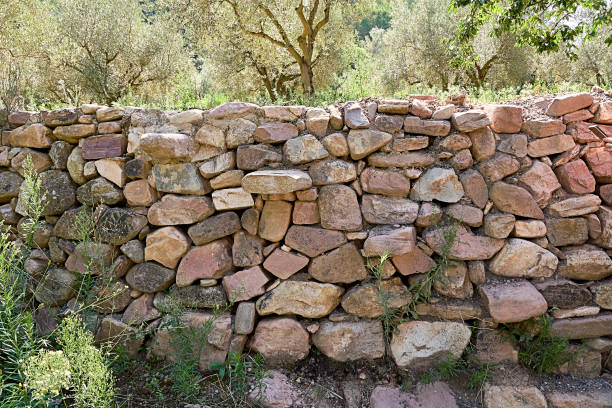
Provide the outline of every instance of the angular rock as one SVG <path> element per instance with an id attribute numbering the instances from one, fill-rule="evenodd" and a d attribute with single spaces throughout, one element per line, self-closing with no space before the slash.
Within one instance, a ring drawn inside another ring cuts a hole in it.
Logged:
<path id="1" fill-rule="evenodd" d="M 552 322 L 551 329 L 552 336 L 566 337 L 570 339 L 581 339 L 594 338 L 612 335 L 612 314 L 608 313 L 602 313 L 597 316 L 567 319 L 559 319 Z"/>
<path id="2" fill-rule="evenodd" d="M 363 249 L 365 257 L 378 256 L 382 256 L 386 251 L 391 257 L 402 255 L 410 252 L 414 250 L 416 242 L 416 233 L 414 227 L 410 226 L 391 230 L 386 229 L 378 231 L 372 230 L 364 243 Z"/>
<path id="3" fill-rule="evenodd" d="M 559 266 L 558 271 L 559 275 L 570 279 L 581 280 L 600 280 L 612 275 L 612 261 L 605 251 L 593 245 L 582 245 L 580 246 L 563 248 L 562 252 L 565 258 Z"/>
<path id="4" fill-rule="evenodd" d="M 490 104 L 485 107 L 485 111 L 491 120 L 491 128 L 498 133 L 516 133 L 520 131 L 523 122 L 522 117 L 523 108 L 519 106 Z"/>
<path id="5" fill-rule="evenodd" d="M 483 128 L 470 132 L 469 135 L 472 143 L 471 152 L 474 159 L 478 162 L 486 161 L 494 155 L 496 150 L 496 143 L 494 135 L 489 127 L 483 127 Z"/>
<path id="6" fill-rule="evenodd" d="M 430 136 L 445 136 L 449 134 L 451 127 L 450 122 L 443 120 L 424 120 L 414 116 L 407 116 L 404 121 L 404 129 L 406 133 L 425 135 Z"/>
<path id="7" fill-rule="evenodd" d="M 282 154 L 273 148 L 267 145 L 242 145 L 244 146 L 239 146 L 236 152 L 236 164 L 239 169 L 248 170 L 256 170 L 263 167 L 276 164 L 282 162 L 283 158 Z"/>
<path id="8" fill-rule="evenodd" d="M 241 187 L 231 188 L 216 190 L 212 193 L 212 200 L 216 211 L 244 209 L 254 206 L 254 201 L 251 194 L 247 192 Z"/>
<path id="9" fill-rule="evenodd" d="M 248 234 L 243 231 L 239 231 L 233 235 L 234 237 L 232 249 L 233 265 L 240 267 L 246 267 L 258 265 L 263 262 L 263 241 L 261 238 Z"/>
<path id="10" fill-rule="evenodd" d="M 190 240 L 180 230 L 175 227 L 163 227 L 147 235 L 145 251 L 145 261 L 156 261 L 165 266 L 174 269 L 177 265 L 182 256 L 186 253 L 190 245 Z"/>
<path id="11" fill-rule="evenodd" d="M 75 125 L 63 126 L 59 126 L 55 128 L 53 132 L 53 136 L 57 139 L 65 141 L 69 143 L 75 144 L 79 142 L 79 140 L 85 137 L 94 135 L 96 132 L 96 124 L 73 124 Z"/>
<path id="12" fill-rule="evenodd" d="M 133 206 L 152 206 L 157 200 L 157 193 L 149 184 L 147 180 L 136 180 L 126 184 L 123 191 L 125 197 L 128 205 Z"/>
<path id="13" fill-rule="evenodd" d="M 138 336 L 136 329 L 110 316 L 104 317 L 100 323 L 100 326 L 95 336 L 95 340 L 97 344 L 107 344 L 113 347 L 124 350 L 127 355 L 133 357 L 137 355 L 139 349 L 143 342 L 143 338 Z"/>
<path id="14" fill-rule="evenodd" d="M 555 273 L 558 264 L 558 260 L 556 256 L 533 242 L 517 238 L 513 238 L 508 240 L 505 246 L 495 257 L 491 262 L 489 266 L 489 270 L 496 275 L 507 277 L 516 277 L 535 278 L 550 277 Z"/>
<path id="15" fill-rule="evenodd" d="M 132 239 L 134 239 L 147 224 L 147 218 L 132 211 L 127 209 L 115 208 L 109 208 L 104 210 L 97 220 L 96 224 L 98 237 L 104 242 L 113 245 L 121 245 Z"/>
<path id="16" fill-rule="evenodd" d="M 292 220 L 294 224 L 303 225 L 307 225 L 318 224 L 320 221 L 320 217 L 318 208 L 318 204 L 315 202 L 300 201 L 296 201 L 294 205 Z"/>
<path id="17" fill-rule="evenodd" d="M 580 196 L 567 198 L 550 204 L 549 209 L 551 215 L 557 217 L 570 217 L 584 215 L 596 212 L 600 209 L 601 199 L 597 196 L 593 194 L 587 194 Z"/>
<path id="18" fill-rule="evenodd" d="M 290 202 L 282 201 L 266 201 L 260 217 L 258 231 L 258 235 L 262 238 L 272 242 L 280 242 L 284 237 L 291 221 L 292 205 Z"/>
<path id="19" fill-rule="evenodd" d="M 467 225 L 473 227 L 478 227 L 482 225 L 483 221 L 483 212 L 478 208 L 471 206 L 460 204 L 453 204 L 446 207 L 446 212 L 450 217 Z"/>
<path id="20" fill-rule="evenodd" d="M 315 136 L 310 135 L 303 136 L 288 140 L 283 147 L 284 157 L 292 164 L 304 164 L 316 160 L 323 159 L 329 156 L 328 152 Z"/>
<path id="21" fill-rule="evenodd" d="M 388 197 L 380 195 L 371 195 L 367 194 L 362 197 L 362 206 L 361 210 L 364 218 L 368 223 L 377 224 L 408 224 L 412 223 L 416 220 L 418 213 L 418 204 L 406 198 L 396 197 Z"/>
<path id="22" fill-rule="evenodd" d="M 463 187 L 466 196 L 470 198 L 474 204 L 480 208 L 484 208 L 488 200 L 488 187 L 482 175 L 476 169 L 471 169 L 465 171 L 459 175 L 459 179 Z"/>
<path id="23" fill-rule="evenodd" d="M 310 188 L 312 185 L 312 180 L 308 173 L 298 170 L 262 170 L 249 173 L 242 179 L 242 186 L 246 192 L 261 194 L 283 194 Z"/>
<path id="24" fill-rule="evenodd" d="M 498 151 L 510 154 L 518 158 L 524 158 L 527 154 L 527 149 L 528 139 L 527 135 L 523 134 L 513 134 L 504 136 L 498 145 L 497 148 Z"/>
<path id="25" fill-rule="evenodd" d="M 413 167 L 426 167 L 432 164 L 436 161 L 435 157 L 430 153 L 411 152 L 407 153 L 375 153 L 369 156 L 368 157 L 368 164 L 371 166 L 387 168 L 390 167 L 398 167 L 402 168 Z"/>
<path id="26" fill-rule="evenodd" d="M 552 193 L 561 187 L 555 175 L 550 167 L 546 164 L 536 160 L 529 169 L 519 177 L 519 184 L 528 190 L 541 208 L 543 208 L 549 204 L 552 198 Z"/>
<path id="27" fill-rule="evenodd" d="M 597 305 L 603 309 L 612 309 L 612 280 L 609 279 L 605 281 L 599 282 L 591 286 L 590 289 L 594 296 L 594 300 Z"/>
<path id="28" fill-rule="evenodd" d="M 310 166 L 309 173 L 313 184 L 317 186 L 322 185 L 345 183 L 357 179 L 357 174 L 356 169 L 353 163 L 340 160 L 328 160 L 326 161 L 319 161 Z"/>
<path id="29" fill-rule="evenodd" d="M 408 304 L 411 299 L 408 289 L 402 282 L 400 277 L 381 281 L 381 292 L 375 283 L 367 283 L 355 286 L 348 291 L 343 297 L 341 303 L 342 307 L 347 313 L 361 317 L 368 318 L 377 318 L 383 315 L 384 311 L 383 302 L 383 297 L 387 299 L 387 306 L 391 308 L 400 308 Z"/>
<path id="30" fill-rule="evenodd" d="M 110 182 L 103 178 L 97 178 L 80 186 L 76 191 L 76 199 L 83 204 L 94 207 L 101 204 L 110 205 L 116 204 L 123 200 L 124 197 L 122 191 L 116 187 Z"/>
<path id="31" fill-rule="evenodd" d="M 233 212 L 227 212 L 213 216 L 199 223 L 192 226 L 188 229 L 188 233 L 195 245 L 202 245 L 234 233 L 241 229 L 241 225 L 240 220 L 237 214 Z"/>
<path id="32" fill-rule="evenodd" d="M 555 135 L 560 134 L 565 132 L 566 128 L 565 124 L 561 120 L 551 119 L 537 119 L 533 120 L 528 120 L 524 121 L 522 126 L 521 131 L 526 133 L 532 137 L 537 138 L 541 138 Z"/>
<path id="33" fill-rule="evenodd" d="M 219 155 L 200 164 L 199 168 L 200 174 L 204 177 L 208 179 L 212 178 L 235 167 L 235 153 L 231 151 Z"/>
<path id="34" fill-rule="evenodd" d="M 288 314 L 294 314 L 309 318 L 319 318 L 327 315 L 333 311 L 340 302 L 340 298 L 344 291 L 341 287 L 331 284 L 324 284 L 313 282 L 289 281 L 283 281 L 275 288 L 267 292 L 257 300 L 256 304 L 257 312 L 261 315 L 277 314 L 281 315 Z"/>
<path id="35" fill-rule="evenodd" d="M 517 220 L 514 225 L 513 236 L 520 238 L 540 238 L 545 236 L 547 232 L 547 228 L 546 224 L 542 221 L 538 220 Z"/>
<path id="36" fill-rule="evenodd" d="M 182 259 L 177 270 L 176 279 L 176 283 L 178 287 L 184 287 L 190 285 L 195 281 L 199 279 L 218 279 L 223 277 L 225 273 L 231 270 L 232 266 L 231 245 L 227 239 L 221 239 L 202 246 L 193 247 Z"/>
<path id="37" fill-rule="evenodd" d="M 349 155 L 349 149 L 347 141 L 345 135 L 341 133 L 334 133 L 329 135 L 322 139 L 322 143 L 325 148 L 332 156 L 339 157 L 343 157 Z"/>
<path id="38" fill-rule="evenodd" d="M 116 255 L 115 248 L 109 245 L 92 242 L 80 242 L 75 248 L 66 261 L 65 268 L 71 272 L 77 272 L 82 275 L 89 274 L 93 275 L 106 274 Z"/>
<path id="39" fill-rule="evenodd" d="M 594 99 L 592 95 L 588 93 L 580 93 L 576 94 L 571 94 L 555 97 L 546 109 L 546 114 L 552 116 L 562 116 L 568 113 L 574 112 L 584 108 L 588 107 L 592 104 Z"/>
<path id="40" fill-rule="evenodd" d="M 538 219 L 544 219 L 544 215 L 536 202 L 526 189 L 521 187 L 502 182 L 496 182 L 491 186 L 489 194 L 492 201 L 499 210 L 524 217 Z"/>
<path id="41" fill-rule="evenodd" d="M 222 283 L 228 298 L 234 301 L 244 301 L 263 294 L 265 291 L 264 287 L 269 280 L 269 279 L 259 266 L 255 266 L 223 277 Z"/>
<path id="42" fill-rule="evenodd" d="M 154 297 L 153 294 L 144 294 L 133 300 L 124 312 L 121 321 L 126 324 L 136 326 L 141 324 L 161 317 L 161 313 L 153 306 L 153 301 Z"/>
<path id="43" fill-rule="evenodd" d="M 588 289 L 569 280 L 563 279 L 549 279 L 551 280 L 539 281 L 534 283 L 535 286 L 545 298 L 550 308 L 551 307 L 556 307 L 564 309 L 571 309 L 583 306 L 591 302 L 592 296 Z"/>
<path id="44" fill-rule="evenodd" d="M 349 187 L 344 185 L 328 185 L 320 188 L 318 202 L 322 228 L 350 231 L 356 231 L 361 229 L 362 225 L 362 219 L 361 212 L 355 191 Z"/>
<path id="45" fill-rule="evenodd" d="M 490 183 L 495 182 L 515 173 L 520 170 L 520 162 L 513 157 L 504 153 L 496 153 L 492 158 L 478 165 L 478 170 Z"/>
<path id="46" fill-rule="evenodd" d="M 6 143 L 14 147 L 27 147 L 44 149 L 50 147 L 54 139 L 52 135 L 52 131 L 44 125 L 37 123 L 21 126 L 9 132 L 7 138 Z"/>
<path id="47" fill-rule="evenodd" d="M 288 231 L 285 237 L 285 244 L 294 249 L 310 257 L 315 257 L 323 253 L 338 247 L 347 242 L 345 235 L 339 231 L 333 231 L 317 227 L 303 226 L 299 226 L 293 225 Z"/>
<path id="48" fill-rule="evenodd" d="M 393 264 L 402 275 L 409 275 L 428 272 L 432 268 L 436 266 L 436 262 L 421 249 L 419 247 L 415 247 L 412 251 L 403 255 L 393 257 L 392 260 Z"/>
<path id="49" fill-rule="evenodd" d="M 76 295 L 78 287 L 78 281 L 76 276 L 65 269 L 55 267 L 50 269 L 37 285 L 34 291 L 34 296 L 38 302 L 50 307 L 61 306 Z"/>
<path id="50" fill-rule="evenodd" d="M 211 199 L 207 197 L 195 196 L 183 196 L 167 194 L 163 196 L 161 200 L 152 205 L 147 214 L 148 219 L 151 224 L 160 226 L 190 224 L 196 223 L 204 220 L 214 213 L 214 207 Z"/>
<path id="51" fill-rule="evenodd" d="M 462 260 L 482 260 L 489 259 L 495 255 L 504 245 L 504 240 L 475 235 L 467 228 L 463 226 L 458 226 L 455 233 L 455 239 L 448 253 L 449 259 Z M 429 247 L 439 254 L 445 243 L 444 233 L 451 227 L 443 227 L 441 228 L 431 228 L 425 231 L 424 238 Z"/>
<path id="52" fill-rule="evenodd" d="M 544 314 L 547 309 L 547 303 L 545 299 L 537 290 L 533 285 L 526 280 L 506 280 L 502 281 L 496 281 L 479 286 L 479 290 L 486 307 L 494 321 L 501 323 L 508 323 L 521 321 Z"/>
<path id="53" fill-rule="evenodd" d="M 325 136 L 330 119 L 330 114 L 321 108 L 309 108 L 306 113 L 306 129 L 312 133 L 316 136 L 321 137 Z"/>
<path id="54" fill-rule="evenodd" d="M 583 160 L 578 159 L 570 162 L 558 167 L 555 171 L 555 173 L 564 189 L 570 193 L 579 194 L 594 193 L 596 184 L 595 179 L 584 162 Z"/>
<path id="55" fill-rule="evenodd" d="M 464 194 L 463 188 L 454 171 L 450 169 L 440 168 L 431 168 L 417 180 L 412 189 L 410 196 L 411 199 L 416 200 L 429 201 L 436 200 L 449 203 L 458 202 Z"/>
<path id="56" fill-rule="evenodd" d="M 578 245 L 585 243 L 589 239 L 588 232 L 587 221 L 583 218 L 546 218 L 546 227 L 547 231 L 546 235 L 550 244 L 557 247 L 559 246 Z"/>
<path id="57" fill-rule="evenodd" d="M 281 143 L 298 136 L 298 128 L 293 124 L 280 122 L 264 123 L 257 127 L 254 133 L 255 141 L 262 143 Z"/>
<path id="58" fill-rule="evenodd" d="M 7 203 L 11 201 L 11 199 L 19 196 L 20 187 L 24 179 L 19 174 L 7 171 L 2 171 L 0 174 L 0 203 Z"/>
<path id="59" fill-rule="evenodd" d="M 429 137 L 425 136 L 416 136 L 412 137 L 395 137 L 393 141 L 392 150 L 395 152 L 407 152 L 415 150 L 419 150 L 427 148 L 429 145 Z"/>
<path id="60" fill-rule="evenodd" d="M 408 195 L 410 191 L 410 179 L 402 173 L 393 171 L 376 169 L 377 168 L 368 167 L 361 173 L 360 180 L 362 188 L 365 192 L 399 197 L 403 197 Z"/>
<path id="61" fill-rule="evenodd" d="M 123 119 L 124 109 L 120 107 L 100 107 L 95 111 L 96 117 L 97 122 L 104 122 L 118 120 Z"/>
<path id="62" fill-rule="evenodd" d="M 39 174 L 51 168 L 52 162 L 47 154 L 42 153 L 28 148 L 24 148 L 19 150 L 17 154 L 10 160 L 10 167 L 24 177 L 26 160 L 29 157 L 32 161 L 34 170 Z M 8 162 L 3 163 L 8 167 Z"/>
<path id="63" fill-rule="evenodd" d="M 257 126 L 254 122 L 245 119 L 240 118 L 230 121 L 225 140 L 228 149 L 234 149 L 241 145 L 244 145 L 253 143 L 254 139 L 253 135 Z"/>
<path id="64" fill-rule="evenodd" d="M 574 147 L 575 143 L 571 135 L 562 134 L 534 140 L 529 143 L 527 149 L 528 155 L 531 157 L 540 157 L 564 152 Z"/>
<path id="65" fill-rule="evenodd" d="M 299 322 L 292 318 L 284 317 L 263 318 L 258 324 L 251 340 L 248 346 L 251 350 L 262 354 L 267 362 L 276 365 L 287 365 L 295 363 L 306 358 L 310 350 L 309 335 Z"/>
<path id="66" fill-rule="evenodd" d="M 174 270 L 166 268 L 155 263 L 147 262 L 146 263 L 138 264 L 132 267 L 126 275 L 126 280 L 130 287 L 144 293 L 153 293 L 165 290 L 171 286 L 175 279 L 176 274 Z"/>
<path id="67" fill-rule="evenodd" d="M 484 402 L 487 408 L 547 408 L 548 406 L 545 398 L 541 391 L 536 387 L 497 386 L 487 385 L 484 391 Z"/>
<path id="68" fill-rule="evenodd" d="M 195 166 L 189 163 L 182 163 L 180 164 L 156 164 L 153 168 L 153 175 L 155 182 L 155 187 L 158 191 L 170 193 L 181 194 L 203 195 L 210 192 L 210 187 L 204 183 Z"/>
<path id="69" fill-rule="evenodd" d="M 352 160 L 358 160 L 363 158 L 374 152 L 390 142 L 393 138 L 391 134 L 371 129 L 353 129 L 349 132 L 347 140 Z"/>
<path id="70" fill-rule="evenodd" d="M 140 138 L 140 147 L 144 153 L 151 157 L 154 161 L 169 161 L 173 160 L 182 161 L 189 161 L 196 151 L 196 141 L 188 135 L 175 133 L 145 133 Z"/>
<path id="71" fill-rule="evenodd" d="M 390 351 L 395 362 L 400 368 L 425 369 L 435 366 L 445 359 L 450 355 L 454 358 L 458 358 L 468 344 L 471 336 L 471 331 L 467 325 L 455 322 L 435 322 L 409 321 L 411 322 L 400 323 L 393 335 L 390 346 Z"/>
<path id="72" fill-rule="evenodd" d="M 462 112 L 454 113 L 451 118 L 451 121 L 454 127 L 461 132 L 468 133 L 485 127 L 491 125 L 491 120 L 487 116 L 487 115 L 484 111 L 476 110 L 470 110 Z"/>
<path id="73" fill-rule="evenodd" d="M 587 151 L 584 157 L 598 183 L 612 183 L 612 152 L 607 150 L 604 148 L 592 148 Z"/>
<path id="74" fill-rule="evenodd" d="M 302 255 L 287 252 L 279 248 L 277 248 L 268 256 L 263 264 L 263 267 L 277 277 L 281 279 L 287 279 L 295 273 L 301 270 L 307 266 L 310 259 Z"/>
<path id="75" fill-rule="evenodd" d="M 231 187 L 240 187 L 242 179 L 244 176 L 244 172 L 241 170 L 229 170 L 229 171 L 222 173 L 210 180 L 210 184 L 212 189 L 216 190 Z"/>
<path id="76" fill-rule="evenodd" d="M 340 362 L 359 360 L 371 360 L 381 358 L 385 355 L 385 345 L 383 335 L 382 323 L 377 320 L 362 320 L 354 322 L 338 322 L 324 321 L 317 332 L 312 336 L 313 343 L 323 354 L 332 359 Z"/>
<path id="77" fill-rule="evenodd" d="M 95 167 L 99 175 L 112 182 L 119 187 L 123 187 L 127 180 L 125 172 L 125 160 L 122 158 L 108 158 L 95 161 Z"/>
<path id="78" fill-rule="evenodd" d="M 325 254 L 312 259 L 308 269 L 309 274 L 314 278 L 321 282 L 340 283 L 351 283 L 356 281 L 365 279 L 368 275 L 363 258 L 354 243 L 348 243 Z"/>
<path id="79" fill-rule="evenodd" d="M 257 105 L 249 103 L 241 102 L 229 102 L 216 107 L 210 111 L 210 117 L 214 119 L 232 119 L 249 115 L 257 112 L 261 109 Z"/>
<path id="80" fill-rule="evenodd" d="M 445 297 L 456 299 L 467 299 L 473 297 L 473 287 L 469 277 L 467 267 L 464 262 L 455 262 L 446 267 L 443 271 L 443 277 L 442 281 L 434 281 L 434 287 L 436 292 Z"/>

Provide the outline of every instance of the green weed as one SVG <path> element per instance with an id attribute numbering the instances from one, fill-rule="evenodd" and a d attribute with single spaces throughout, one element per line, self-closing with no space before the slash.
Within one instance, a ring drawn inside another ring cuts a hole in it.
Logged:
<path id="1" fill-rule="evenodd" d="M 248 395 L 251 386 L 257 400 L 265 389 L 264 379 L 268 375 L 264 365 L 264 359 L 261 354 L 257 354 L 253 357 L 242 353 L 229 353 L 225 362 L 215 362 L 211 364 L 211 369 L 217 372 L 219 378 L 224 384 L 226 398 L 231 402 L 232 406 L 248 406 Z"/>

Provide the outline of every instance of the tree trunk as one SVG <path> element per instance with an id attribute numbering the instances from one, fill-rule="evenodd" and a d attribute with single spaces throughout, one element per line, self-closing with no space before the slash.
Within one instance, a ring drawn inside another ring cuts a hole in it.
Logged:
<path id="1" fill-rule="evenodd" d="M 312 66 L 307 65 L 304 61 L 299 63 L 300 68 L 301 80 L 302 84 L 302 88 L 305 95 L 313 96 L 315 92 L 313 82 L 313 77 Z"/>

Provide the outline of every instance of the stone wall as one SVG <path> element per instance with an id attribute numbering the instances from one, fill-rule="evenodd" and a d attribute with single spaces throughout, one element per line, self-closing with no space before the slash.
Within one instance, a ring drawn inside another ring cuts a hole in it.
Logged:
<path id="1" fill-rule="evenodd" d="M 400 368 L 431 367 L 449 352 L 458 357 L 470 341 L 476 344 L 476 355 L 482 362 L 516 361 L 516 350 L 493 330 L 502 323 L 519 322 L 552 310 L 554 333 L 588 341 L 579 363 L 562 368 L 575 375 L 598 376 L 611 346 L 612 326 L 612 208 L 612 154 L 589 126 L 596 122 L 604 132 L 612 136 L 612 102 L 602 94 L 574 94 L 536 100 L 527 110 L 517 105 L 488 105 L 477 109 L 420 96 L 407 100 L 373 99 L 319 108 L 268 106 L 231 102 L 208 111 L 194 110 L 179 112 L 88 105 L 49 112 L 12 112 L 4 123 L 0 153 L 0 217 L 17 238 L 24 209 L 20 190 L 25 156 L 31 156 L 46 195 L 45 223 L 36 236 L 38 246 L 26 264 L 38 284 L 34 297 L 43 305 L 36 314 L 41 333 L 54 328 L 53 317 L 73 307 L 77 273 L 84 272 L 83 253 L 97 254 L 112 274 L 113 282 L 103 293 L 118 292 L 112 299 L 96 305 L 98 341 L 120 334 L 159 326 L 177 298 L 187 309 L 185 323 L 197 327 L 212 317 L 211 309 L 236 297 L 236 307 L 216 319 L 207 350 L 199 357 L 202 368 L 244 347 L 262 353 L 268 362 L 291 363 L 306 358 L 312 345 L 334 360 L 377 359 L 388 353 Z M 383 286 L 394 308 L 409 304 L 408 286 L 437 264 L 451 219 L 459 221 L 444 284 L 437 284 L 431 302 L 417 306 L 420 320 L 400 323 L 386 349 L 380 319 L 382 308 L 367 262 L 389 250 L 392 260 L 385 266 Z M 78 248 L 74 224 L 83 203 L 91 208 L 102 245 Z M 172 358 L 169 331 L 162 328 L 150 336 L 125 339 L 126 348 L 134 354 L 144 340 L 155 354 Z M 472 337 L 471 320 L 483 329 Z"/>

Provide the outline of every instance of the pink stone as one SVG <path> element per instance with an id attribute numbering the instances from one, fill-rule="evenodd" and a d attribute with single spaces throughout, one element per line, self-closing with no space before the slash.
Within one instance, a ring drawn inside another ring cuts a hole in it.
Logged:
<path id="1" fill-rule="evenodd" d="M 232 268 L 231 243 L 226 239 L 221 239 L 202 246 L 198 246 L 191 249 L 182 259 L 177 270 L 176 281 L 177 286 L 182 287 L 187 286 L 199 279 L 219 279 Z"/>
<path id="2" fill-rule="evenodd" d="M 577 194 L 594 193 L 596 184 L 595 179 L 590 172 L 583 160 L 580 159 L 572 161 L 557 168 L 555 172 L 561 184 L 566 191 Z"/>
<path id="3" fill-rule="evenodd" d="M 366 257 L 377 256 L 381 256 L 386 252 L 388 252 L 390 256 L 397 256 L 409 253 L 415 248 L 416 240 L 416 235 L 415 228 L 411 226 L 388 231 L 371 231 L 369 236 L 364 243 L 363 249 Z"/>
<path id="4" fill-rule="evenodd" d="M 303 359 L 308 355 L 310 348 L 308 333 L 296 319 L 285 317 L 273 317 L 262 319 L 258 324 L 248 347 L 264 356 L 265 360 L 277 364 L 291 364 Z"/>
<path id="5" fill-rule="evenodd" d="M 481 208 L 484 208 L 488 200 L 488 187 L 481 174 L 476 169 L 471 169 L 465 171 L 458 176 L 463 186 L 465 193 L 472 201 L 476 205 Z"/>
<path id="6" fill-rule="evenodd" d="M 607 184 L 599 187 L 599 194 L 602 200 L 608 205 L 612 205 L 612 184 Z"/>
<path id="7" fill-rule="evenodd" d="M 190 244 L 190 240 L 183 232 L 175 227 L 163 227 L 146 236 L 145 261 L 154 260 L 171 269 L 175 268 L 181 257 L 188 251 Z"/>
<path id="8" fill-rule="evenodd" d="M 535 138 L 540 138 L 554 135 L 563 133 L 566 129 L 566 127 L 561 120 L 547 119 L 539 119 L 535 120 L 530 120 L 523 122 L 522 131 Z"/>
<path id="9" fill-rule="evenodd" d="M 544 314 L 547 310 L 547 302 L 537 289 L 530 283 L 526 280 L 504 280 L 482 285 L 479 289 L 485 305 L 494 321 L 501 323 L 509 323 L 522 321 L 537 316 Z"/>
<path id="10" fill-rule="evenodd" d="M 449 252 L 449 258 L 457 260 L 482 260 L 489 259 L 495 255 L 504 245 L 505 241 L 502 239 L 496 239 L 488 237 L 474 235 L 467 227 L 461 226 L 456 228 L 455 240 Z M 440 253 L 445 242 L 445 232 L 451 227 L 445 227 L 441 228 L 433 228 L 426 231 L 424 237 L 427 243 L 436 253 Z"/>
<path id="11" fill-rule="evenodd" d="M 229 298 L 235 301 L 241 301 L 248 300 L 265 292 L 264 286 L 269 280 L 269 279 L 258 265 L 224 277 L 222 281 L 223 286 Z"/>
<path id="12" fill-rule="evenodd" d="M 604 124 L 612 124 L 612 102 L 608 102 L 602 103 L 599 108 L 595 115 L 594 122 Z"/>
<path id="13" fill-rule="evenodd" d="M 408 275 L 427 272 L 436 265 L 435 261 L 431 257 L 427 256 L 424 251 L 417 247 L 408 253 L 398 256 L 393 257 L 392 260 L 393 264 L 402 275 Z"/>
<path id="14" fill-rule="evenodd" d="M 598 183 L 612 183 L 612 152 L 603 147 L 588 150 L 585 156 L 586 161 L 593 173 Z"/>
<path id="15" fill-rule="evenodd" d="M 263 124 L 256 128 L 254 135 L 255 141 L 263 143 L 280 143 L 298 136 L 298 130 L 296 126 L 290 123 L 276 122 L 278 123 L 269 123 Z"/>
<path id="16" fill-rule="evenodd" d="M 277 248 L 268 257 L 263 264 L 264 268 L 279 278 L 283 279 L 287 279 L 295 273 L 307 266 L 310 259 L 302 255 L 284 251 L 283 249 Z"/>
<path id="17" fill-rule="evenodd" d="M 314 257 L 342 245 L 347 241 L 343 232 L 329 230 L 317 227 L 301 226 L 292 226 L 288 231 L 285 237 L 285 244 L 294 249 L 310 257 Z"/>
<path id="18" fill-rule="evenodd" d="M 402 173 L 368 167 L 361 174 L 360 179 L 363 190 L 366 192 L 374 194 L 380 194 L 392 196 L 407 196 L 410 191 L 410 179 Z"/>
<path id="19" fill-rule="evenodd" d="M 586 109 L 582 109 L 577 111 L 563 115 L 562 119 L 564 123 L 570 123 L 582 121 L 586 121 L 591 119 L 595 116 L 588 110 Z"/>
<path id="20" fill-rule="evenodd" d="M 519 106 L 505 105 L 498 105 L 493 104 L 485 106 L 485 111 L 488 115 L 491 121 L 491 128 L 498 133 L 516 133 L 520 131 L 522 124 L 522 114 L 523 108 Z"/>
<path id="21" fill-rule="evenodd" d="M 502 182 L 495 182 L 491 188 L 490 193 L 490 197 L 497 208 L 501 211 L 506 212 L 520 216 L 529 218 L 544 219 L 544 215 L 536 202 L 529 193 L 528 191 L 521 187 Z"/>
<path id="22" fill-rule="evenodd" d="M 162 315 L 153 305 L 154 294 L 145 293 L 136 299 L 132 301 L 124 312 L 121 321 L 129 325 L 138 325 L 142 323 L 156 319 Z"/>
<path id="23" fill-rule="evenodd" d="M 593 103 L 594 97 L 588 93 L 581 93 L 577 94 L 573 94 L 560 96 L 552 100 L 546 111 L 546 114 L 552 116 L 560 116 L 588 107 Z"/>
<path id="24" fill-rule="evenodd" d="M 546 164 L 536 160 L 529 169 L 519 177 L 519 184 L 530 192 L 533 198 L 542 209 L 549 204 L 552 198 L 552 193 L 561 187 L 561 186 L 551 168 Z"/>
<path id="25" fill-rule="evenodd" d="M 306 225 L 317 224 L 320 222 L 320 218 L 318 209 L 318 205 L 316 201 L 296 201 L 294 205 L 293 212 L 293 223 L 300 225 Z"/>

